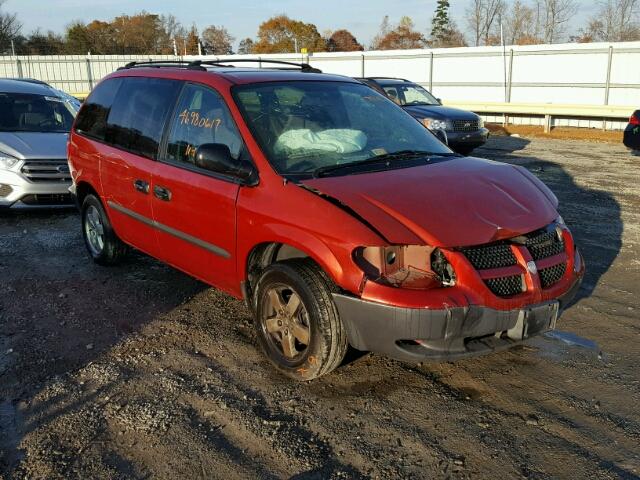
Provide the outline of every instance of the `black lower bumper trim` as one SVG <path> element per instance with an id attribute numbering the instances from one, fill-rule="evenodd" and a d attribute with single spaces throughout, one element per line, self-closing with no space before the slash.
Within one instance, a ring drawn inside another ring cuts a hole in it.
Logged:
<path id="1" fill-rule="evenodd" d="M 581 282 L 577 281 L 575 285 L 560 299 L 509 311 L 504 311 L 478 306 L 454 307 L 436 310 L 404 308 L 365 301 L 358 298 L 334 293 L 334 299 L 352 346 L 359 350 L 370 351 L 408 362 L 435 361 L 447 361 L 485 354 L 511 347 L 526 339 L 555 328 L 555 323 L 561 311 L 576 293 Z"/>

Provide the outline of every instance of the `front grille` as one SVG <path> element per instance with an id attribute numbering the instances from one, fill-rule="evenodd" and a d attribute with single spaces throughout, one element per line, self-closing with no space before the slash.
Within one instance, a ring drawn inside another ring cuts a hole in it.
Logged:
<path id="1" fill-rule="evenodd" d="M 67 183 L 71 182 L 71 178 L 66 158 L 57 160 L 27 160 L 22 167 L 21 172 L 29 181 L 37 183 L 48 182 L 54 182 Z"/>
<path id="2" fill-rule="evenodd" d="M 558 236 L 554 230 L 550 231 L 543 230 L 539 230 L 528 235 L 525 244 L 531 255 L 535 261 L 554 256 L 564 252 L 565 248 L 564 243 Z"/>
<path id="3" fill-rule="evenodd" d="M 547 288 L 553 285 L 559 281 L 564 275 L 566 270 L 566 263 L 562 263 L 540 270 L 539 272 L 541 284 L 543 288 Z"/>
<path id="4" fill-rule="evenodd" d="M 27 205 L 49 206 L 66 205 L 73 205 L 73 197 L 69 194 L 34 194 L 32 195 L 28 195 L 22 198 L 21 202 Z"/>
<path id="5" fill-rule="evenodd" d="M 456 132 L 471 132 L 479 130 L 479 121 L 475 119 L 471 120 L 453 120 L 453 130 Z"/>
<path id="6" fill-rule="evenodd" d="M 13 190 L 11 186 L 9 185 L 4 184 L 0 184 L 0 198 L 6 197 L 10 195 L 11 194 Z"/>
<path id="7" fill-rule="evenodd" d="M 500 268 L 507 268 L 502 277 L 494 278 L 484 278 L 484 282 L 495 295 L 502 297 L 509 297 L 526 291 L 526 285 L 523 275 L 518 273 L 516 257 L 512 249 L 512 245 L 519 249 L 526 248 L 535 262 L 559 255 L 565 251 L 565 245 L 562 238 L 556 231 L 555 224 L 519 237 L 490 244 L 463 248 L 460 250 L 474 267 L 484 277 L 488 276 L 485 271 Z M 566 261 L 546 268 L 539 268 L 539 275 L 542 288 L 547 288 L 560 281 L 566 270 Z M 516 267 L 516 269 L 510 269 L 506 267 Z"/>
<path id="8" fill-rule="evenodd" d="M 463 248 L 462 252 L 477 270 L 485 270 L 512 266 L 517 264 L 516 258 L 509 244 L 505 243 L 497 243 L 497 244 L 473 247 Z"/>
<path id="9" fill-rule="evenodd" d="M 508 297 L 522 293 L 525 289 L 522 275 L 515 275 L 513 276 L 502 277 L 490 279 L 486 279 L 485 283 L 494 294 L 501 297 Z"/>

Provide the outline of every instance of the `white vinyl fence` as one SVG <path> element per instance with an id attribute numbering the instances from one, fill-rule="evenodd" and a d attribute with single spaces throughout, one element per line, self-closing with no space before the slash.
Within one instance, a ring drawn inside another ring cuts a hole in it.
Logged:
<path id="1" fill-rule="evenodd" d="M 555 125 L 602 127 L 605 119 L 607 128 L 623 128 L 625 118 L 640 106 L 640 42 L 622 43 L 572 44 L 499 47 L 485 47 L 421 50 L 302 54 L 260 55 L 259 58 L 307 62 L 325 72 L 353 76 L 380 76 L 405 78 L 420 83 L 448 103 L 474 109 L 489 119 L 504 121 L 504 112 L 509 112 L 509 122 L 542 124 L 544 107 L 561 107 L 562 115 L 556 115 Z M 223 60 L 230 57 L 181 57 L 153 56 L 36 56 L 0 57 L 0 77 L 28 77 L 40 79 L 72 94 L 85 95 L 104 76 L 131 61 L 183 59 Z M 602 107 L 586 109 L 579 106 Z"/>

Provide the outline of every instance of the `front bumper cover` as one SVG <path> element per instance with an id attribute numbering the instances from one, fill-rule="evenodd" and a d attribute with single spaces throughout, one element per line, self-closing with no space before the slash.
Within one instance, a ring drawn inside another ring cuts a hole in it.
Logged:
<path id="1" fill-rule="evenodd" d="M 341 294 L 333 294 L 334 300 L 346 329 L 350 343 L 356 349 L 378 353 L 400 360 L 410 362 L 435 361 L 448 361 L 490 353 L 511 347 L 526 339 L 553 329 L 558 316 L 579 290 L 581 281 L 577 280 L 571 288 L 561 298 L 543 303 L 512 310 L 503 311 L 475 305 L 440 309 L 420 309 L 399 307 L 372 302 Z"/>

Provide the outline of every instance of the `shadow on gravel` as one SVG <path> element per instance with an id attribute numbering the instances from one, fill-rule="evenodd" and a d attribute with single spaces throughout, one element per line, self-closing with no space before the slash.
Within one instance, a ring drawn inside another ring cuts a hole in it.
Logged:
<path id="1" fill-rule="evenodd" d="M 537 176 L 555 193 L 559 200 L 559 211 L 572 232 L 576 243 L 585 260 L 586 272 L 581 288 L 572 303 L 591 295 L 601 277 L 608 271 L 622 248 L 622 236 L 624 227 L 621 215 L 621 206 L 609 191 L 585 188 L 577 184 L 571 174 L 562 165 L 539 158 L 529 156 L 523 157 L 518 156 L 517 151 L 522 149 L 530 142 L 524 138 L 501 137 L 474 152 L 475 156 L 523 166 Z"/>
<path id="2" fill-rule="evenodd" d="M 96 266 L 88 257 L 81 235 L 79 217 L 73 210 L 0 212 L 0 478 L 12 478 L 12 471 L 21 458 L 20 443 L 26 434 L 69 410 L 70 392 L 64 392 L 38 402 L 33 401 L 43 390 L 43 386 L 61 376 L 91 364 L 105 352 L 161 315 L 174 309 L 208 287 L 189 277 L 144 255 L 133 252 L 122 265 L 108 268 Z M 83 403 L 92 400 L 82 396 Z M 70 408 L 80 408 L 79 403 Z"/>

